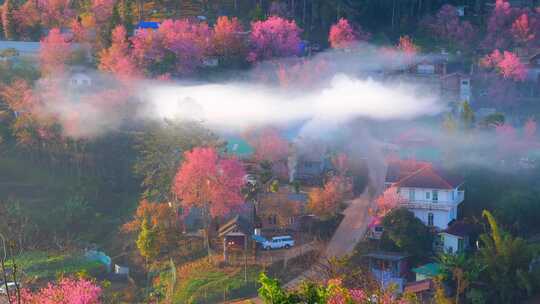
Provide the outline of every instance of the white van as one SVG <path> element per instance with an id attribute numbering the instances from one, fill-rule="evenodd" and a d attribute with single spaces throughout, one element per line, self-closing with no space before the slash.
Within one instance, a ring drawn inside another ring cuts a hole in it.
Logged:
<path id="1" fill-rule="evenodd" d="M 293 247 L 295 243 L 292 237 L 290 236 L 276 236 L 267 241 L 266 241 L 262 244 L 264 249 L 268 250 L 273 249 L 288 248 Z"/>
<path id="2" fill-rule="evenodd" d="M 10 294 L 13 291 L 15 291 L 17 286 L 15 282 L 8 282 L 6 283 L 0 283 L 0 294 L 7 295 L 7 290 L 9 290 Z M 17 283 L 18 287 L 21 288 L 22 288 L 20 283 Z M 6 291 L 6 284 L 7 285 L 7 289 Z"/>

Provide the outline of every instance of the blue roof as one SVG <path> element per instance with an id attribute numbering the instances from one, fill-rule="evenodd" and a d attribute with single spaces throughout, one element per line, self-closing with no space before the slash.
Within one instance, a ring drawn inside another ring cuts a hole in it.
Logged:
<path id="1" fill-rule="evenodd" d="M 158 22 L 143 21 L 139 22 L 136 28 L 139 29 L 158 29 L 160 24 L 159 23 L 159 22 Z"/>
<path id="2" fill-rule="evenodd" d="M 18 51 L 21 56 L 29 56 L 36 55 L 39 53 L 40 47 L 40 42 L 15 41 L 0 41 L 0 51 L 2 51 L 8 49 L 14 49 Z"/>
<path id="3" fill-rule="evenodd" d="M 226 138 L 227 143 L 226 148 L 226 153 L 231 154 L 229 155 L 234 155 L 239 158 L 248 158 L 252 156 L 254 152 L 254 148 L 245 140 L 241 138 L 237 137 Z"/>

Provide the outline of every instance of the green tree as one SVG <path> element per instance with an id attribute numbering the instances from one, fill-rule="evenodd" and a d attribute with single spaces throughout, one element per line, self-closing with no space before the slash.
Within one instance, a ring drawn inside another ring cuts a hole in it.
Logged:
<path id="1" fill-rule="evenodd" d="M 140 232 L 136 241 L 137 248 L 139 249 L 140 253 L 147 261 L 154 258 L 158 255 L 159 251 L 156 231 L 151 227 L 147 218 L 142 220 Z"/>
<path id="2" fill-rule="evenodd" d="M 457 129 L 457 124 L 452 114 L 447 114 L 444 118 L 442 125 L 444 130 L 450 134 L 454 134 Z"/>
<path id="3" fill-rule="evenodd" d="M 438 261 L 441 265 L 442 279 L 447 282 L 452 283 L 456 290 L 454 301 L 456 304 L 463 303 L 465 295 L 471 294 L 471 290 L 474 293 L 483 292 L 482 290 L 475 288 L 474 289 L 472 284 L 478 281 L 480 274 L 483 269 L 483 266 L 477 262 L 475 258 L 461 254 L 443 254 L 438 257 Z"/>
<path id="4" fill-rule="evenodd" d="M 515 238 L 500 228 L 496 220 L 489 211 L 484 210 L 483 215 L 487 220 L 490 231 L 480 236 L 482 245 L 478 252 L 479 261 L 484 265 L 485 269 L 482 273 L 482 280 L 486 285 L 491 287 L 489 290 L 489 303 L 519 303 L 527 294 L 530 290 L 531 283 L 528 278 L 527 274 L 531 257 L 529 249 L 525 241 L 520 238 Z"/>
<path id="5" fill-rule="evenodd" d="M 431 252 L 433 239 L 428 227 L 423 224 L 421 220 L 416 217 L 412 212 L 404 208 L 396 208 L 389 212 L 383 219 L 382 224 L 384 228 L 383 242 L 388 244 L 390 240 L 390 247 L 394 247 L 400 250 L 408 253 L 416 257 L 423 257 L 427 255 Z"/>
<path id="6" fill-rule="evenodd" d="M 486 128 L 504 124 L 505 122 L 505 118 L 504 114 L 500 113 L 494 113 L 492 114 L 491 114 L 486 117 L 480 122 L 481 126 Z"/>
<path id="7" fill-rule="evenodd" d="M 164 121 L 163 123 L 159 123 L 148 126 L 147 130 L 136 137 L 136 148 L 138 155 L 134 165 L 134 173 L 143 178 L 142 185 L 144 189 L 143 197 L 151 201 L 155 201 L 162 202 L 171 200 L 170 189 L 170 185 L 183 156 L 183 152 L 191 149 L 196 146 L 211 146 L 217 144 L 217 137 L 199 124 L 195 122 L 180 122 Z"/>
<path id="8" fill-rule="evenodd" d="M 473 128 L 474 124 L 474 112 L 471 107 L 468 101 L 464 101 L 462 105 L 462 108 L 460 114 L 461 126 L 462 124 L 463 129 L 468 130 Z"/>

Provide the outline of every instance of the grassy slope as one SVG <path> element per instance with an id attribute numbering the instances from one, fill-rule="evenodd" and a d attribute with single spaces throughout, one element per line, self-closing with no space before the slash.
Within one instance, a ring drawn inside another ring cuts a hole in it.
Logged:
<path id="1" fill-rule="evenodd" d="M 225 267 L 221 268 L 203 260 L 200 260 L 183 266 L 179 271 L 178 281 L 174 298 L 174 303 L 215 303 L 227 300 L 255 295 L 257 290 L 257 281 L 261 268 L 258 266 L 248 266 L 247 273 L 247 282 L 244 281 L 244 267 Z"/>
<path id="2" fill-rule="evenodd" d="M 24 280 L 36 280 L 53 279 L 60 275 L 70 275 L 79 273 L 83 273 L 91 275 L 97 275 L 105 270 L 104 266 L 99 262 L 89 261 L 79 254 L 74 254 L 60 253 L 56 254 L 47 252 L 36 251 L 25 253 L 16 257 L 16 264 L 22 271 L 24 276 Z M 13 263 L 9 260 L 8 267 Z"/>

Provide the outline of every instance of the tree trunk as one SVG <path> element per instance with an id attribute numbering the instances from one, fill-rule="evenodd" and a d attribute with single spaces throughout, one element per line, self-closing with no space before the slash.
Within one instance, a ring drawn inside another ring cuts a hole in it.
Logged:
<path id="1" fill-rule="evenodd" d="M 208 258 L 210 262 L 212 251 L 211 253 L 210 240 L 210 224 L 211 220 L 210 215 L 208 204 L 203 208 L 203 214 L 204 228 L 205 232 L 204 235 L 205 243 L 207 250 Z"/>

